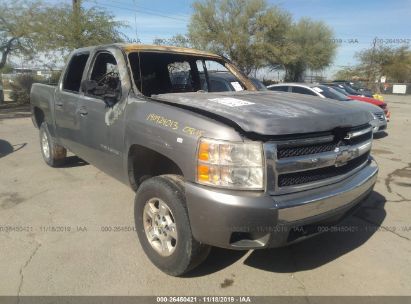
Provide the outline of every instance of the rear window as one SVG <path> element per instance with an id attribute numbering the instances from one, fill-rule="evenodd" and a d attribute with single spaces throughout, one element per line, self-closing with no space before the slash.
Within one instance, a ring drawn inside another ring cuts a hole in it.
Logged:
<path id="1" fill-rule="evenodd" d="M 88 52 L 82 54 L 77 54 L 72 57 L 67 67 L 66 73 L 63 82 L 63 90 L 79 93 L 83 73 L 89 56 Z"/>
<path id="2" fill-rule="evenodd" d="M 192 82 L 191 69 L 190 64 L 186 61 L 182 61 L 180 62 L 173 62 L 167 65 L 167 69 L 169 74 L 169 76 L 171 83 L 171 92 L 179 92 L 192 91 Z"/>

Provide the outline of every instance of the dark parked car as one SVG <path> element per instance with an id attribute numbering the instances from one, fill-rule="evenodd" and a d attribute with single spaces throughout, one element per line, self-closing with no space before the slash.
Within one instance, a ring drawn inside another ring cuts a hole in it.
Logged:
<path id="1" fill-rule="evenodd" d="M 368 97 L 373 98 L 373 93 L 368 89 L 362 86 L 357 85 L 354 83 L 347 81 L 336 80 L 329 84 L 330 85 L 341 85 L 347 88 L 348 87 L 347 91 L 349 90 L 350 95 L 356 95 Z"/>

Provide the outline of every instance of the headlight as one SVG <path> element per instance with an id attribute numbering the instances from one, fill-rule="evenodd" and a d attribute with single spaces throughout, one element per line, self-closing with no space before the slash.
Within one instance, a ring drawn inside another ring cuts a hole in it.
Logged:
<path id="1" fill-rule="evenodd" d="M 380 120 L 379 120 L 374 113 L 371 113 L 373 117 L 373 118 L 374 119 L 369 122 L 373 129 L 373 133 L 377 132 L 379 129 L 380 124 Z"/>
<path id="2" fill-rule="evenodd" d="M 199 141 L 198 149 L 197 182 L 201 184 L 233 189 L 256 190 L 262 190 L 264 186 L 264 173 L 262 144 L 258 142 L 234 143 L 232 142 L 220 141 L 203 138 Z"/>

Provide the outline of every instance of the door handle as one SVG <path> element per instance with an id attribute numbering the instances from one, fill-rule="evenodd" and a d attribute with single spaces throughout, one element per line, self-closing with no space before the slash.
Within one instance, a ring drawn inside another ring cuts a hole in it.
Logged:
<path id="1" fill-rule="evenodd" d="M 87 112 L 86 108 L 83 107 L 79 109 L 79 114 L 82 116 L 86 116 L 88 114 L 88 110 Z"/>
<path id="2" fill-rule="evenodd" d="M 59 107 L 59 108 L 63 107 L 63 103 L 59 103 L 55 102 L 55 106 Z"/>

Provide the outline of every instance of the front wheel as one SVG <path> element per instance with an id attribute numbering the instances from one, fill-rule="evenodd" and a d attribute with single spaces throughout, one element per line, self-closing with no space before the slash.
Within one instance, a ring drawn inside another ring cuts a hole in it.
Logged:
<path id="1" fill-rule="evenodd" d="M 40 127 L 40 144 L 42 155 L 44 160 L 49 166 L 53 167 L 57 167 L 63 165 L 66 159 L 67 151 L 65 148 L 55 143 L 55 142 L 48 129 L 46 122 L 43 122 Z"/>
<path id="2" fill-rule="evenodd" d="M 185 199 L 183 179 L 179 176 L 169 175 L 154 177 L 143 182 L 137 192 L 135 202 L 135 223 L 139 239 L 143 249 L 154 265 L 167 274 L 174 276 L 179 276 L 189 271 L 201 263 L 207 257 L 210 250 L 209 246 L 201 244 L 194 239 L 192 235 Z"/>

